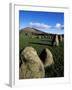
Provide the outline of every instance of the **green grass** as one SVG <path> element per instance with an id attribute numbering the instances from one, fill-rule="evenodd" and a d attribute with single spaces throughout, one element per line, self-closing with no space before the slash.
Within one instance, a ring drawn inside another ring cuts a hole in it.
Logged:
<path id="1" fill-rule="evenodd" d="M 46 78 L 51 77 L 63 77 L 64 75 L 64 42 L 61 42 L 59 46 L 58 47 L 56 46 L 51 46 L 51 40 L 48 38 L 43 38 L 41 39 L 37 38 L 33 38 L 30 36 L 25 35 L 24 33 L 20 33 L 19 40 L 19 46 L 20 50 L 28 46 L 31 46 L 37 50 L 38 55 L 40 55 L 41 51 L 45 48 L 49 48 L 53 55 L 54 63 L 55 61 L 54 65 L 51 66 L 46 68 L 45 71 L 45 76 Z"/>

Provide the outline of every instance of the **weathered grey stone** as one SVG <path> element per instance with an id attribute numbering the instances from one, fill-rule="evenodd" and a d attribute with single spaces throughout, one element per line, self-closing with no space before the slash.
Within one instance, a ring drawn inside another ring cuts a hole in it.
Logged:
<path id="1" fill-rule="evenodd" d="M 40 40 L 41 38 L 41 36 L 37 36 L 39 37 Z"/>
<path id="2" fill-rule="evenodd" d="M 59 42 L 58 35 L 56 35 L 55 41 L 55 45 L 58 46 L 59 46 Z"/>
<path id="3" fill-rule="evenodd" d="M 53 56 L 51 52 L 48 48 L 46 48 L 41 52 L 40 57 L 40 58 L 44 64 L 44 66 L 45 68 L 53 64 L 54 64 Z"/>
<path id="4" fill-rule="evenodd" d="M 21 59 L 23 63 L 21 65 L 19 72 L 19 77 L 20 79 L 33 78 L 43 78 L 45 76 L 45 72 L 43 63 L 42 62 L 38 56 L 36 50 L 34 48 L 30 47 L 26 47 L 22 52 L 21 55 Z"/>
<path id="5" fill-rule="evenodd" d="M 62 35 L 60 35 L 60 42 L 64 41 L 63 40 Z"/>

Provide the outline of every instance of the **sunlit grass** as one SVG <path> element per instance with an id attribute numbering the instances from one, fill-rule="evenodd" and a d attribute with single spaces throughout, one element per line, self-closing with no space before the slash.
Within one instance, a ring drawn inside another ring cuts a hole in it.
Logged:
<path id="1" fill-rule="evenodd" d="M 53 55 L 54 63 L 55 61 L 54 65 L 51 66 L 46 68 L 45 71 L 45 75 L 46 79 L 48 77 L 63 77 L 64 75 L 64 42 L 61 42 L 59 46 L 58 47 L 56 46 L 51 46 L 51 41 L 53 41 L 48 38 L 40 38 L 42 39 L 37 38 L 33 38 L 30 36 L 23 34 L 25 33 L 20 33 L 19 40 L 19 46 L 20 50 L 28 46 L 31 46 L 37 50 L 38 55 L 40 55 L 41 51 L 45 48 L 49 48 Z"/>

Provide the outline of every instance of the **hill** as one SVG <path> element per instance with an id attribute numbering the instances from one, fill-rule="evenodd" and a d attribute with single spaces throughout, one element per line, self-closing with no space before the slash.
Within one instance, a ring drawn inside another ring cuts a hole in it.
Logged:
<path id="1" fill-rule="evenodd" d="M 34 28 L 28 27 L 24 28 L 20 30 L 19 29 L 20 33 L 26 32 L 24 33 L 31 33 L 37 35 L 52 35 L 50 36 L 55 35 L 57 35 L 53 33 L 47 33 Z M 57 34 L 58 35 L 62 35 L 64 38 L 64 34 Z"/>
<path id="2" fill-rule="evenodd" d="M 36 34 L 44 34 L 46 32 L 43 32 L 37 29 L 29 27 L 27 27 L 22 29 L 21 28 L 20 33 L 24 32 Z"/>
<path id="3" fill-rule="evenodd" d="M 20 32 L 30 32 L 35 34 L 36 33 L 37 34 L 42 33 L 40 34 L 45 33 L 40 31 L 39 31 L 35 29 L 27 27 L 28 28 L 25 28 L 21 30 L 20 29 L 19 38 L 19 56 L 21 52 L 25 47 L 30 46 L 31 46 L 36 49 L 37 52 L 39 56 L 40 56 L 40 55 L 44 48 L 46 48 L 50 49 L 51 53 L 52 51 L 54 62 L 55 62 L 54 65 L 51 66 L 46 68 L 45 71 L 45 78 L 54 77 L 64 77 L 64 41 L 60 42 L 59 46 L 52 46 L 52 38 L 51 40 L 50 35 L 49 33 L 47 37 L 44 35 L 41 36 L 41 38 L 36 37 L 32 38 L 32 36 L 27 35 L 23 33 Z"/>

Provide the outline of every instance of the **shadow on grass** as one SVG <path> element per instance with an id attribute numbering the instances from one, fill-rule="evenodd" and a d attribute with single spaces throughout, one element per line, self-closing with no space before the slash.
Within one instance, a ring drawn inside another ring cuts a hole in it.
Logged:
<path id="1" fill-rule="evenodd" d="M 30 42 L 28 43 L 35 44 L 42 45 L 53 46 L 49 43 L 50 44 L 46 43 L 43 43 L 39 42 L 41 43 L 37 42 L 39 43 L 35 42 Z"/>
<path id="2" fill-rule="evenodd" d="M 49 39 L 47 40 L 40 40 L 42 41 L 51 42 L 51 40 Z"/>

